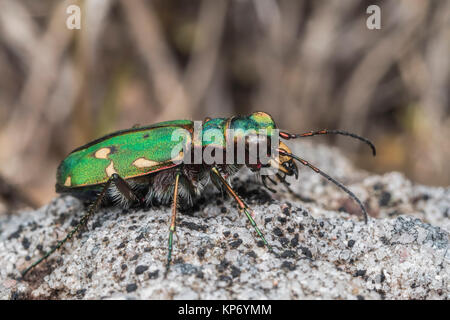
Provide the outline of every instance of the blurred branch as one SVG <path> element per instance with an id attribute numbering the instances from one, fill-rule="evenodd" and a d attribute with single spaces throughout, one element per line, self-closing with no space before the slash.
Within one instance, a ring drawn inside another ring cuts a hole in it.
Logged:
<path id="1" fill-rule="evenodd" d="M 73 147 L 115 128 L 126 128 L 138 122 L 143 124 L 172 119 L 226 116 L 260 110 L 270 113 L 280 128 L 300 132 L 324 127 L 345 129 L 368 135 L 380 148 L 379 157 L 369 161 L 358 153 L 353 153 L 358 163 L 373 171 L 401 170 L 420 182 L 447 184 L 450 178 L 450 142 L 449 77 L 450 1 L 394 0 L 377 1 L 382 11 L 382 30 L 367 30 L 366 2 L 355 0 L 302 1 L 280 0 L 213 1 L 207 0 L 178 1 L 168 0 L 100 0 L 28 1 L 0 0 L 0 150 L 0 167 L 3 175 L 44 202 L 53 196 L 54 172 L 63 155 Z M 68 30 L 65 25 L 68 4 L 80 4 L 82 30 Z M 346 152 L 359 145 L 346 142 Z"/>
<path id="2" fill-rule="evenodd" d="M 376 91 L 377 85 L 394 63 L 401 59 L 418 40 L 416 36 L 422 25 L 427 13 L 427 2 L 420 2 L 416 1 L 414 5 L 404 5 L 404 11 L 409 11 L 408 14 L 403 14 L 399 17 L 391 18 L 398 23 L 400 18 L 406 19 L 405 23 L 400 23 L 400 27 L 385 33 L 373 47 L 369 49 L 363 59 L 356 67 L 356 68 L 342 93 L 343 105 L 339 127 L 344 128 L 350 128 L 357 132 L 362 132 L 368 119 L 367 115 L 370 105 L 370 98 Z"/>
<path id="3" fill-rule="evenodd" d="M 202 1 L 195 36 L 192 56 L 183 76 L 173 55 L 164 39 L 160 25 L 151 5 L 148 10 L 143 1 L 127 1 L 123 0 L 122 4 L 127 14 L 128 20 L 142 55 L 147 64 L 149 77 L 155 85 L 155 94 L 162 110 L 154 121 L 167 120 L 173 117 L 184 118 L 191 116 L 195 111 L 204 95 L 212 76 L 216 63 L 227 8 L 226 1 Z"/>
<path id="4" fill-rule="evenodd" d="M 293 77 L 288 76 L 292 67 L 291 60 L 291 53 L 298 40 L 296 27 L 301 19 L 302 3 L 297 1 L 282 1 L 278 2 L 270 0 L 261 1 L 255 0 L 253 3 L 265 36 L 259 37 L 258 50 L 254 51 L 258 75 L 261 80 L 260 86 L 255 98 L 255 105 L 262 110 L 273 110 L 272 116 L 281 121 L 286 122 L 286 119 L 292 119 L 296 117 L 295 115 L 293 98 L 286 89 Z M 291 112 L 286 112 L 288 108 Z"/>
<path id="5" fill-rule="evenodd" d="M 8 123 L 2 134 L 2 147 L 6 147 L 10 166 L 8 171 L 14 172 L 23 170 L 23 161 L 34 161 L 24 154 L 37 146 L 33 140 L 41 122 L 48 112 L 47 105 L 49 95 L 58 78 L 58 69 L 60 61 L 72 35 L 67 28 L 64 27 L 66 3 L 60 3 L 54 10 L 46 30 L 42 36 L 29 31 L 26 36 L 17 37 L 14 31 L 9 28 L 2 29 L 7 33 L 9 38 L 14 38 L 19 47 L 27 47 L 26 41 L 31 41 L 34 47 L 31 55 L 24 63 L 29 66 L 29 72 L 18 102 L 14 107 Z M 28 19 L 29 13 L 25 14 L 26 9 L 16 2 L 9 0 L 2 0 L 3 9 L 6 9 L 6 13 L 0 16 L 6 25 L 10 22 L 4 20 L 6 15 L 10 19 L 19 21 Z M 36 26 L 29 30 L 38 30 Z M 34 25 L 29 21 L 28 25 Z M 16 128 L 22 128 L 19 132 Z M 27 177 L 21 175 L 22 179 Z"/>
<path id="6" fill-rule="evenodd" d="M 4 205 L 6 210 L 6 214 L 11 214 L 13 211 L 25 206 L 35 209 L 38 207 L 38 204 L 27 195 L 26 193 L 10 183 L 4 178 L 0 175 L 0 203 Z"/>
<path id="7" fill-rule="evenodd" d="M 33 53 L 38 46 L 38 28 L 32 20 L 27 8 L 16 1 L 12 0 L 0 0 L 0 28 L 2 39 L 15 54 L 20 57 L 21 61 L 26 67 L 30 68 L 33 57 Z"/>
<path id="8" fill-rule="evenodd" d="M 179 118 L 189 117 L 191 108 L 189 98 L 182 84 L 181 77 L 181 72 L 173 55 L 165 40 L 160 26 L 151 4 L 140 0 L 131 1 L 123 0 L 121 2 L 124 9 L 127 19 L 141 55 L 146 64 L 148 71 L 148 76 L 154 86 L 154 94 L 163 113 L 155 118 L 155 122 L 164 119 L 166 114 L 178 114 Z"/>
<path id="9" fill-rule="evenodd" d="M 191 57 L 188 64 L 184 75 L 183 84 L 189 94 L 193 115 L 198 107 L 207 90 L 216 67 L 218 55 L 222 38 L 227 7 L 227 2 L 222 0 L 216 1 L 203 0 L 201 6 L 195 34 Z M 174 110 L 172 111 L 167 111 L 167 115 L 174 115 L 178 113 Z"/>

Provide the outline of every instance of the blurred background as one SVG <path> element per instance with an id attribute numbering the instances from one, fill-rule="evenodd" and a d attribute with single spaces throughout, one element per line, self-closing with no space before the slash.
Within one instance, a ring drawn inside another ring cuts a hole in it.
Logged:
<path id="1" fill-rule="evenodd" d="M 298 133 L 323 128 L 348 130 L 370 138 L 378 147 L 378 156 L 372 159 L 365 145 L 344 138 L 316 137 L 314 142 L 336 144 L 360 167 L 373 172 L 400 171 L 416 182 L 431 185 L 449 185 L 450 179 L 450 62 L 450 0 L 363 1 L 359 0 L 311 1 L 242 0 L 218 1 L 199 0 L 185 1 L 159 0 L 96 0 L 74 1 L 48 0 L 0 0 L 0 177 L 13 186 L 8 189 L 11 197 L 22 189 L 36 204 L 44 204 L 53 199 L 56 168 L 61 160 L 74 148 L 111 131 L 168 120 L 184 118 L 202 120 L 205 116 L 226 117 L 261 110 L 271 114 L 280 128 Z M 81 7 L 81 30 L 68 30 L 66 8 L 73 3 Z M 366 25 L 368 6 L 373 4 L 381 7 L 381 30 L 369 30 Z"/>

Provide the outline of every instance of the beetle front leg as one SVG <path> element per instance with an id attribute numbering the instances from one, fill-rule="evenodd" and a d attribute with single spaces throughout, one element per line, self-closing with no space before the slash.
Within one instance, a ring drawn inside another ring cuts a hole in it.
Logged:
<path id="1" fill-rule="evenodd" d="M 178 198 L 179 180 L 181 173 L 177 172 L 175 177 L 175 181 L 172 206 L 172 210 L 171 223 L 169 229 L 168 251 L 168 255 L 165 274 L 164 273 L 164 277 L 165 279 L 167 275 L 169 270 L 172 259 L 173 233 L 174 234 L 176 230 L 176 218 Z"/>
<path id="2" fill-rule="evenodd" d="M 227 192 L 234 198 L 238 205 L 240 210 L 244 212 L 253 227 L 263 242 L 268 248 L 272 252 L 272 247 L 268 243 L 265 238 L 262 232 L 261 232 L 253 218 L 252 210 L 237 194 L 232 188 L 216 167 L 212 167 L 211 171 L 218 179 L 220 183 L 224 186 Z"/>

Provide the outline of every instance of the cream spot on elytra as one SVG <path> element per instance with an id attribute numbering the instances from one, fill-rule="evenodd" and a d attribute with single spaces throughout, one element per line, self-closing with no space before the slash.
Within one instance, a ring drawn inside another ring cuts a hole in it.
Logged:
<path id="1" fill-rule="evenodd" d="M 64 186 L 70 187 L 71 185 L 71 176 L 68 176 L 65 181 Z"/>
<path id="2" fill-rule="evenodd" d="M 142 157 L 137 159 L 132 163 L 135 167 L 139 168 L 143 168 L 152 167 L 157 165 L 160 163 L 153 161 L 149 160 L 145 158 Z"/>
<path id="3" fill-rule="evenodd" d="M 100 149 L 95 152 L 95 158 L 100 159 L 107 159 L 108 156 L 111 151 L 111 149 L 105 147 Z"/>
<path id="4" fill-rule="evenodd" d="M 106 171 L 106 174 L 110 177 L 115 173 L 117 173 L 114 167 L 113 161 L 112 160 L 108 166 L 105 171 Z"/>
<path id="5" fill-rule="evenodd" d="M 178 155 L 170 160 L 173 162 L 178 161 L 179 161 L 183 160 L 184 156 L 184 152 L 182 151 L 180 151 Z"/>

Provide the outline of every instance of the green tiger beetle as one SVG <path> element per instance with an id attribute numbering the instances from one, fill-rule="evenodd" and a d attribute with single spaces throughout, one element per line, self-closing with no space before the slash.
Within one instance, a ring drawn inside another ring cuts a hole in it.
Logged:
<path id="1" fill-rule="evenodd" d="M 199 133 L 192 120 L 174 120 L 115 132 L 93 141 L 72 151 L 60 164 L 57 171 L 56 192 L 67 193 L 92 202 L 76 226 L 46 254 L 22 272 L 22 277 L 57 250 L 77 232 L 99 208 L 104 199 L 128 208 L 131 204 L 146 206 L 154 200 L 164 204 L 172 203 L 168 242 L 168 254 L 165 274 L 167 275 L 172 259 L 173 236 L 176 229 L 177 204 L 180 199 L 192 205 L 192 199 L 199 195 L 206 185 L 211 182 L 219 189 L 229 194 L 236 202 L 240 211 L 244 213 L 252 226 L 265 245 L 271 251 L 273 250 L 256 224 L 253 211 L 235 191 L 230 184 L 230 177 L 244 166 L 257 173 L 266 168 L 274 169 L 275 175 L 262 175 L 262 183 L 269 191 L 276 191 L 267 185 L 267 180 L 275 185 L 279 182 L 287 184 L 285 177 L 292 176 L 298 177 L 298 169 L 294 160 L 310 168 L 339 187 L 358 203 L 367 223 L 368 215 L 361 201 L 349 190 L 339 182 L 305 160 L 292 153 L 288 146 L 278 138 L 287 140 L 318 135 L 335 134 L 348 136 L 363 141 L 371 147 L 374 156 L 376 152 L 374 145 L 367 139 L 346 131 L 330 130 L 313 131 L 300 134 L 293 134 L 278 130 L 272 117 L 264 112 L 255 112 L 248 116 L 236 116 L 228 118 L 206 118 L 201 124 Z M 210 155 L 217 156 L 230 150 L 236 151 L 238 145 L 244 146 L 240 152 L 231 152 L 232 156 L 226 163 L 217 161 L 206 161 L 204 157 L 197 161 L 185 161 L 192 158 L 197 151 L 213 150 Z M 214 132 L 222 139 L 212 139 L 210 132 Z M 258 150 L 258 155 L 251 157 L 250 150 Z M 228 132 L 240 132 L 231 136 Z M 262 162 L 263 154 L 267 161 Z M 236 161 L 239 155 L 242 161 Z"/>

